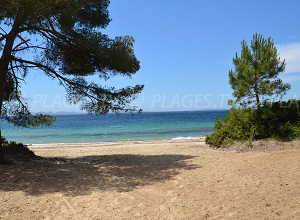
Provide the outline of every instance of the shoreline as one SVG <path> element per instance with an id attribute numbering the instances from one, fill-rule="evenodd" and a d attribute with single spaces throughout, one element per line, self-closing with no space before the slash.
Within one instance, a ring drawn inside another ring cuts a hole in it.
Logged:
<path id="1" fill-rule="evenodd" d="M 143 140 L 123 140 L 111 141 L 93 142 L 70 142 L 62 143 L 64 142 L 56 143 L 50 143 L 32 144 L 25 144 L 23 145 L 30 146 L 34 146 L 32 147 L 38 146 L 57 145 L 89 145 L 113 143 L 124 143 L 143 142 L 157 142 L 176 141 L 190 141 L 194 140 L 195 141 L 204 142 L 205 140 L 205 136 L 201 138 L 199 137 L 179 137 L 168 139 L 149 139 Z"/>
<path id="2" fill-rule="evenodd" d="M 117 115 L 113 114 L 104 116 L 84 115 L 77 115 L 70 118 L 66 116 L 58 117 L 53 126 L 48 127 L 26 128 L 22 129 L 7 123 L 2 126 L 2 135 L 9 141 L 21 142 L 30 145 L 53 144 L 67 144 L 108 142 L 123 141 L 146 141 L 172 139 L 197 139 L 200 135 L 205 136 L 214 132 L 214 126 L 216 117 L 222 118 L 225 113 L 221 111 L 219 112 L 211 111 L 199 112 L 184 112 L 156 113 L 142 114 L 137 117 L 133 117 L 126 115 Z"/>
<path id="3" fill-rule="evenodd" d="M 166 139 L 164 140 L 155 140 L 133 141 L 124 141 L 102 142 L 81 143 L 61 144 L 45 144 L 27 145 L 28 148 L 38 154 L 44 150 L 48 151 L 49 150 L 54 152 L 56 150 L 69 152 L 67 151 L 78 150 L 83 151 L 88 154 L 90 153 L 93 154 L 95 150 L 108 149 L 113 150 L 122 149 L 120 148 L 127 149 L 131 149 L 136 147 L 141 148 L 145 148 L 149 147 L 151 148 L 156 147 L 169 146 L 173 144 L 177 146 L 181 144 L 185 146 L 195 145 L 196 146 L 207 146 L 204 139 L 200 140 L 191 139 L 179 140 Z"/>

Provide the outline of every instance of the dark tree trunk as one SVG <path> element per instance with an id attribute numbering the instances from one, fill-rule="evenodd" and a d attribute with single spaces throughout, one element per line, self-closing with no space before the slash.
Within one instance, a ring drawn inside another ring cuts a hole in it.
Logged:
<path id="1" fill-rule="evenodd" d="M 1 119 L 0 124 L 0 164 L 4 162 L 4 157 L 3 148 L 1 128 L 2 120 L 2 110 L 4 95 L 6 84 L 6 76 L 8 75 L 3 73 L 5 72 L 1 71 L 0 74 L 0 121 Z M 0 68 L 1 70 L 3 69 L 2 60 L 3 55 L 2 55 L 0 64 Z"/>
<path id="2" fill-rule="evenodd" d="M 4 162 L 4 158 L 2 138 L 1 128 L 2 120 L 2 110 L 4 95 L 6 83 L 6 75 L 8 75 L 3 73 L 5 72 L 1 71 L 0 72 L 0 164 Z M 2 70 L 3 69 L 2 60 L 3 55 L 2 54 L 0 65 L 0 70 Z"/>
<path id="3" fill-rule="evenodd" d="M 0 60 L 0 118 L 1 116 L 0 120 L 2 120 L 2 108 L 4 99 L 4 95 L 6 86 L 6 81 L 7 77 L 8 69 L 10 54 L 9 52 L 9 56 L 6 50 L 5 52 L 5 49 L 9 48 L 7 47 L 8 41 L 6 41 L 6 46 L 5 44 L 4 50 L 2 56 Z M 3 146 L 1 132 L 1 126 L 0 129 L 0 163 L 3 163 L 4 161 Z M 11 47 L 12 49 L 12 44 Z"/>
<path id="4" fill-rule="evenodd" d="M 9 65 L 11 61 L 11 56 L 15 40 L 19 34 L 18 31 L 21 23 L 24 18 L 20 19 L 18 15 L 15 20 L 14 24 L 11 30 L 7 35 L 5 40 L 5 44 L 0 60 L 0 117 L 2 117 L 2 109 L 6 84 L 7 77 Z M 0 157 L 0 163 L 4 163 L 3 146 L 1 132 L 1 126 L 0 129 Z"/>
<path id="5" fill-rule="evenodd" d="M 259 111 L 260 107 L 260 102 L 258 93 L 256 91 L 256 101 L 258 109 Z"/>
<path id="6" fill-rule="evenodd" d="M 258 74 L 255 74 L 255 81 L 254 90 L 256 99 L 257 109 L 260 110 L 260 102 L 258 88 L 258 82 L 259 78 L 258 80 Z"/>
<path id="7" fill-rule="evenodd" d="M 4 163 L 4 158 L 3 147 L 2 144 L 3 146 L 2 140 L 1 127 L 0 128 L 0 164 L 3 163 Z"/>

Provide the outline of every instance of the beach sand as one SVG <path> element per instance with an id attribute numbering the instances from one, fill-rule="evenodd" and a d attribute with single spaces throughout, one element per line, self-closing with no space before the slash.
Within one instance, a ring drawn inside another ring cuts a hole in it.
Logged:
<path id="1" fill-rule="evenodd" d="M 0 166 L 0 219 L 135 219 L 282 219 L 300 219 L 300 149 L 298 145 L 284 149 L 276 149 L 259 151 L 237 152 L 233 150 L 214 150 L 197 140 L 184 140 L 170 141 L 126 142 L 90 144 L 55 145 L 30 146 L 36 154 L 46 158 L 26 163 Z"/>

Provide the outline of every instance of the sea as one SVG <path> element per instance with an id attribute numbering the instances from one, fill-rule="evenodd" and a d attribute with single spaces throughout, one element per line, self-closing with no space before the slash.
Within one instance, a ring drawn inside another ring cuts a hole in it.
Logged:
<path id="1" fill-rule="evenodd" d="M 192 111 L 170 112 L 144 112 L 140 114 L 128 114 L 130 113 L 116 114 L 110 113 L 106 115 L 102 115 L 98 116 L 86 114 L 56 115 L 56 122 L 51 126 L 36 127 L 30 128 L 24 128 L 16 127 L 4 121 L 1 122 L 2 135 L 9 141 L 21 142 L 25 144 L 76 143 L 104 142 L 125 141 L 138 141 L 171 139 L 175 140 L 186 139 L 198 139 L 214 132 L 214 125 L 217 117 L 221 120 L 227 111 L 221 110 L 217 111 Z"/>

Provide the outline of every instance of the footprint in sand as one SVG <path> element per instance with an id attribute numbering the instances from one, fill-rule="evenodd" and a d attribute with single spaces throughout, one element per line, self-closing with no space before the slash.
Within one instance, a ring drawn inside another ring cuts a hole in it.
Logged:
<path id="1" fill-rule="evenodd" d="M 125 212 L 126 212 L 130 211 L 132 207 L 127 207 L 122 210 Z"/>
<path id="2" fill-rule="evenodd" d="M 177 197 L 174 197 L 170 199 L 172 204 L 173 203 L 176 201 Z"/>
<path id="3" fill-rule="evenodd" d="M 180 184 L 179 183 L 179 181 L 175 180 L 172 182 L 176 185 Z"/>
<path id="4" fill-rule="evenodd" d="M 76 213 L 75 210 L 68 201 L 64 197 L 60 195 L 56 202 L 56 203 L 59 207 L 59 212 L 62 213 L 68 214 L 68 216 L 72 216 L 74 218 L 72 219 L 77 219 Z"/>
<path id="5" fill-rule="evenodd" d="M 159 209 L 162 211 L 166 210 L 166 206 L 162 205 L 161 206 L 160 204 Z"/>
<path id="6" fill-rule="evenodd" d="M 117 197 L 116 200 L 115 198 L 113 202 L 114 204 L 115 205 L 119 205 L 120 203 Z"/>
<path id="7" fill-rule="evenodd" d="M 138 212 L 134 214 L 136 215 L 135 216 L 139 217 L 143 215 L 142 214 Z"/>
<path id="8" fill-rule="evenodd" d="M 170 190 L 169 189 L 166 193 L 166 196 L 171 196 L 172 195 L 172 191 Z"/>
<path id="9" fill-rule="evenodd" d="M 141 203 L 137 205 L 139 206 L 137 207 L 143 208 L 145 206 L 143 205 L 145 204 Z"/>

